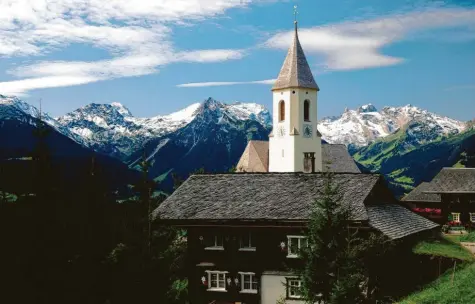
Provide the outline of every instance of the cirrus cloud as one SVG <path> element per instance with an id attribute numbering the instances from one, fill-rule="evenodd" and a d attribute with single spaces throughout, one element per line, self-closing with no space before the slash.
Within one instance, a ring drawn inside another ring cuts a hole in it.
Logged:
<path id="1" fill-rule="evenodd" d="M 171 25 L 192 24 L 206 18 L 222 15 L 229 9 L 246 7 L 252 3 L 248 0 L 163 0 L 159 1 L 139 0 L 135 1 L 123 0 L 58 0 L 54 1 L 40 0 L 5 0 L 0 2 L 0 57 L 38 56 L 52 51 L 61 49 L 73 43 L 79 43 L 106 50 L 111 55 L 110 59 L 94 61 L 42 61 L 22 66 L 9 71 L 8 74 L 22 79 L 0 82 L 0 92 L 7 94 L 23 94 L 29 90 L 82 84 L 121 77 L 139 76 L 158 72 L 161 66 L 176 62 L 188 62 L 205 63 L 239 59 L 246 55 L 244 50 L 217 49 L 213 50 L 178 50 L 173 46 Z"/>
<path id="2" fill-rule="evenodd" d="M 394 65 L 404 62 L 404 58 L 397 57 L 383 54 L 381 49 L 393 43 L 416 36 L 428 30 L 451 29 L 463 29 L 466 39 L 475 39 L 475 9 L 458 7 L 460 8 L 432 8 L 420 9 L 406 13 L 402 13 L 366 20 L 345 22 L 303 29 L 299 29 L 299 38 L 307 54 L 317 54 L 325 56 L 325 66 L 331 70 L 345 70 L 369 68 Z M 287 49 L 292 39 L 293 31 L 288 31 L 275 34 L 264 43 L 266 48 Z"/>

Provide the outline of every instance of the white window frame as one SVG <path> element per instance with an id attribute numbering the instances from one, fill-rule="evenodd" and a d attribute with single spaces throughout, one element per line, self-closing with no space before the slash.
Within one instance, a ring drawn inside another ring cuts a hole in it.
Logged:
<path id="1" fill-rule="evenodd" d="M 208 291 L 227 292 L 226 287 L 226 275 L 230 272 L 226 271 L 221 271 L 211 270 L 207 270 L 208 278 Z M 213 274 L 215 274 L 217 275 L 216 286 L 213 287 L 211 278 Z M 224 287 L 219 287 L 219 282 L 222 281 L 223 281 L 224 285 Z M 221 280 L 220 281 L 220 277 L 221 275 L 223 279 Z"/>
<path id="2" fill-rule="evenodd" d="M 237 272 L 240 274 L 241 278 L 241 288 L 240 293 L 248 293 L 257 294 L 258 292 L 257 286 L 258 282 L 256 276 L 254 272 Z M 250 289 L 246 289 L 244 283 L 245 279 L 244 281 L 245 276 L 249 276 L 250 280 Z M 256 285 L 256 289 L 253 289 L 253 281 L 254 281 Z"/>
<path id="3" fill-rule="evenodd" d="M 291 240 L 294 239 L 298 239 L 297 248 L 297 250 L 300 250 L 302 248 L 301 245 L 301 240 L 303 239 L 307 239 L 307 237 L 306 236 L 298 235 L 289 235 L 287 236 L 288 242 L 287 241 L 288 251 L 287 258 L 298 258 L 299 256 L 298 252 L 294 253 L 291 250 Z M 307 247 L 308 245 L 308 239 L 307 241 Z"/>
<path id="4" fill-rule="evenodd" d="M 453 212 L 451 213 L 452 215 L 452 221 L 459 223 L 460 223 L 460 213 Z"/>
<path id="5" fill-rule="evenodd" d="M 470 221 L 473 223 L 475 223 L 475 212 L 471 212 L 469 213 L 470 215 Z"/>
<path id="6" fill-rule="evenodd" d="M 298 278 L 287 278 L 287 292 L 288 298 L 293 299 L 301 299 L 302 297 L 302 295 L 300 293 L 300 291 L 302 287 L 302 280 Z M 291 294 L 293 293 L 293 289 L 295 289 L 299 290 L 299 291 L 298 295 L 297 293 Z M 292 282 L 297 283 L 296 285 L 292 285 Z"/>
<path id="7" fill-rule="evenodd" d="M 247 244 L 243 244 L 243 236 L 240 237 L 240 246 L 239 251 L 256 251 L 256 247 L 254 246 L 252 246 L 252 235 L 249 231 L 248 235 L 249 239 L 249 243 Z"/>
<path id="8" fill-rule="evenodd" d="M 224 250 L 224 240 L 222 236 L 218 235 L 214 235 L 214 245 L 207 247 L 205 247 L 205 250 Z M 218 240 L 221 239 L 221 245 L 218 245 Z"/>

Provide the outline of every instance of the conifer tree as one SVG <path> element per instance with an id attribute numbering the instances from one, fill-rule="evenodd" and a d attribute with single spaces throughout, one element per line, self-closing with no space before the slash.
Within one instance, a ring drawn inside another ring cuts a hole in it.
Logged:
<path id="1" fill-rule="evenodd" d="M 343 204 L 338 185 L 334 181 L 333 174 L 327 171 L 324 175 L 323 189 L 318 199 L 313 203 L 307 233 L 308 246 L 300 250 L 304 265 L 303 269 L 297 270 L 302 278 L 302 286 L 301 293 L 307 303 L 359 303 L 361 296 L 360 286 L 362 278 L 355 259 L 357 252 L 356 246 L 352 246 L 356 239 L 354 233 L 350 230 L 348 225 L 351 213 L 349 207 Z"/>

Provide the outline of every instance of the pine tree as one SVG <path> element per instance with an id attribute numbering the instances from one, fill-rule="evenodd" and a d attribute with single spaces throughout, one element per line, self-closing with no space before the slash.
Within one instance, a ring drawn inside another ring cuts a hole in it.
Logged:
<path id="1" fill-rule="evenodd" d="M 361 297 L 360 286 L 362 277 L 354 259 L 357 254 L 356 246 L 352 246 L 356 240 L 354 232 L 350 230 L 348 225 L 351 213 L 349 207 L 341 203 L 342 200 L 338 185 L 335 184 L 332 173 L 324 173 L 324 180 L 323 189 L 320 196 L 313 204 L 307 234 L 308 246 L 301 250 L 301 254 L 304 265 L 303 269 L 297 270 L 302 279 L 302 297 L 309 303 L 358 303 Z"/>

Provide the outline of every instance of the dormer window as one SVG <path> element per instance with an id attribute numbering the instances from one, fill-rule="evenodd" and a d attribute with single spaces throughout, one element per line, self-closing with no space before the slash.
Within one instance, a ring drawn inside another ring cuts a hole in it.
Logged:
<path id="1" fill-rule="evenodd" d="M 304 121 L 310 121 L 310 102 L 309 100 L 305 100 L 304 103 Z"/>
<path id="2" fill-rule="evenodd" d="M 282 99 L 279 103 L 279 121 L 284 121 L 285 119 L 285 103 Z"/>

